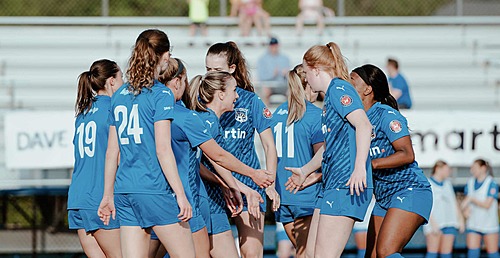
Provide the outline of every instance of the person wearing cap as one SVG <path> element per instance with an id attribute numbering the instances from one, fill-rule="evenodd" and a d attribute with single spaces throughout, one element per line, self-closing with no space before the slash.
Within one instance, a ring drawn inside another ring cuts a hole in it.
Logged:
<path id="1" fill-rule="evenodd" d="M 289 58 L 280 52 L 278 38 L 272 37 L 269 42 L 268 50 L 259 58 L 257 66 L 257 74 L 262 94 L 263 100 L 266 105 L 270 105 L 270 96 L 274 94 L 278 94 L 286 96 L 287 82 L 286 75 L 290 68 Z"/>

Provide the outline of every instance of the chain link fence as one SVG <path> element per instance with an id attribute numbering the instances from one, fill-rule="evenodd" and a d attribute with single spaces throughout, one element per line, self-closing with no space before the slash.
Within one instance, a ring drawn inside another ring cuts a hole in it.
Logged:
<path id="1" fill-rule="evenodd" d="M 187 0 L 88 0 L 84 1 L 36 0 L 1 0 L 0 5 L 0 16 L 188 16 L 188 5 Z M 496 0 L 370 0 L 324 0 L 324 6 L 333 10 L 339 16 L 421 16 L 444 15 L 500 15 L 500 1 Z M 273 16 L 295 16 L 299 13 L 298 0 L 263 0 L 263 8 Z M 210 16 L 227 16 L 230 8 L 230 0 L 211 0 L 209 4 Z"/>

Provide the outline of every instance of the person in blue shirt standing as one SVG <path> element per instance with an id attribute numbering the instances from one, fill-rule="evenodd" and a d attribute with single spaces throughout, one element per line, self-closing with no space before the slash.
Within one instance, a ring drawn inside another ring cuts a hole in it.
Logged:
<path id="1" fill-rule="evenodd" d="M 108 118 L 110 113 L 111 99 L 112 94 L 123 84 L 122 73 L 119 66 L 113 61 L 104 59 L 93 62 L 89 71 L 83 72 L 79 77 L 77 100 L 75 107 L 76 111 L 75 134 L 73 139 L 75 163 L 71 182 L 68 193 L 68 221 L 70 229 L 76 229 L 83 249 L 86 255 L 90 257 L 121 257 L 119 229 L 119 222 L 114 218 L 108 225 L 104 225 L 97 215 L 97 211 L 104 187 L 104 169 L 109 130 Z"/>
<path id="2" fill-rule="evenodd" d="M 387 78 L 381 69 L 372 65 L 364 65 L 355 69 L 351 73 L 351 79 L 363 103 L 364 108 L 373 126 L 371 145 L 369 152 L 372 162 L 374 190 L 376 201 L 369 224 L 366 257 L 400 257 L 403 249 L 420 226 L 428 222 L 432 206 L 432 193 L 430 185 L 414 158 L 414 153 L 408 129 L 407 120 L 399 113 L 397 103 L 390 93 Z"/>
<path id="3" fill-rule="evenodd" d="M 261 89 L 263 96 L 264 104 L 269 105 L 270 103 L 270 97 L 274 94 L 280 94 L 286 97 L 287 85 L 286 77 L 290 68 L 289 58 L 287 56 L 280 52 L 278 39 L 274 37 L 270 39 L 268 49 L 259 59 L 257 65 L 257 74 L 259 82 L 259 86 Z"/>
<path id="4" fill-rule="evenodd" d="M 177 168 L 171 144 L 171 122 L 173 118 L 174 103 L 175 99 L 171 90 L 157 80 L 160 74 L 167 68 L 170 57 L 170 43 L 166 34 L 161 30 L 151 29 L 142 32 L 138 37 L 132 52 L 127 72 L 128 82 L 118 89 L 111 100 L 110 131 L 106 156 L 104 193 L 98 211 L 102 220 L 107 224 L 110 218 L 118 215 L 120 222 L 120 230 L 122 253 L 125 257 L 147 257 L 150 239 L 150 228 L 154 230 L 160 240 L 172 257 L 195 258 L 195 251 L 188 221 L 192 216 L 192 208 L 186 196 Z"/>
<path id="5" fill-rule="evenodd" d="M 276 182 L 276 189 L 281 198 L 281 204 L 275 215 L 276 221 L 282 223 L 287 234 L 294 246 L 298 258 L 305 257 L 305 252 L 312 216 L 314 212 L 314 205 L 321 188 L 320 184 L 316 183 L 305 188 L 294 195 L 286 190 L 285 184 L 292 173 L 284 167 L 299 167 L 305 165 L 323 145 L 324 137 L 321 128 L 321 120 L 322 110 L 311 103 L 316 101 L 318 93 L 313 92 L 305 80 L 305 76 L 301 63 L 288 73 L 288 101 L 280 105 L 273 114 L 272 125 L 277 150 L 278 164 Z M 321 177 L 321 173 L 310 174 L 310 180 L 318 181 Z"/>
<path id="6" fill-rule="evenodd" d="M 410 109 L 412 106 L 412 100 L 410 92 L 409 87 L 405 78 L 400 74 L 399 69 L 399 64 L 397 60 L 389 58 L 387 62 L 387 69 L 389 76 L 389 81 L 391 93 L 395 98 L 397 102 L 399 109 Z"/>
<path id="7" fill-rule="evenodd" d="M 484 241 L 489 258 L 499 258 L 498 250 L 499 236 L 498 201 L 498 194 L 499 188 L 493 177 L 492 169 L 488 162 L 483 159 L 476 159 L 470 169 L 471 177 L 467 182 L 464 192 L 466 196 L 461 205 L 466 219 L 466 226 L 468 257 L 472 258 L 476 258 L 480 257 L 481 240 Z"/>
<path id="8" fill-rule="evenodd" d="M 235 104 L 234 110 L 223 114 L 220 119 L 220 123 L 224 131 L 225 144 L 224 148 L 248 166 L 259 169 L 260 165 L 254 145 L 254 136 L 255 130 L 259 134 L 266 157 L 266 170 L 271 172 L 270 177 L 274 180 L 277 162 L 276 149 L 272 132 L 270 126 L 272 114 L 259 97 L 254 93 L 254 89 L 250 81 L 248 69 L 244 57 L 234 42 L 213 44 L 208 50 L 205 61 L 207 71 L 226 71 L 233 75 L 238 86 L 236 90 L 239 97 Z M 263 257 L 263 241 L 265 202 L 261 207 L 262 216 L 258 218 L 250 217 L 245 196 L 243 197 L 245 205 L 242 213 L 234 219 L 238 230 L 241 253 L 243 257 Z M 259 186 L 253 178 L 246 175 L 234 173 L 235 178 L 254 190 L 258 191 L 265 200 L 265 192 L 273 202 L 273 210 L 276 211 L 279 206 L 279 197 L 273 185 L 264 189 Z"/>
<path id="9" fill-rule="evenodd" d="M 323 184 L 323 197 L 320 203 L 320 215 L 316 240 L 314 257 L 340 257 L 350 236 L 355 221 L 362 221 L 370 202 L 373 190 L 370 161 L 368 154 L 370 143 L 370 135 L 372 128 L 363 108 L 361 100 L 352 85 L 348 82 L 349 74 L 340 49 L 333 41 L 325 45 L 316 45 L 307 50 L 303 58 L 303 65 L 307 81 L 315 92 L 321 92 L 325 93 L 324 105 L 322 115 L 322 130 L 325 136 L 325 144 L 315 155 L 310 162 L 299 168 L 287 168 L 294 173 L 292 177 L 293 181 L 292 189 L 298 190 L 306 180 L 307 176 L 321 167 Z"/>

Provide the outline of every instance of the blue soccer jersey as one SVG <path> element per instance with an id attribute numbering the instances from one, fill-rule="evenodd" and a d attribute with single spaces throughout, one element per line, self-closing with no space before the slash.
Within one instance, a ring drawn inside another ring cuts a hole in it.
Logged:
<path id="1" fill-rule="evenodd" d="M 73 140 L 75 161 L 71 184 L 69 188 L 67 209 L 97 209 L 101 201 L 104 189 L 104 169 L 105 159 L 108 142 L 109 127 L 108 120 L 110 112 L 111 100 L 110 96 L 97 95 L 92 105 L 90 110 L 86 113 L 78 115 L 75 121 L 75 134 Z"/>
<path id="2" fill-rule="evenodd" d="M 346 116 L 357 109 L 363 110 L 363 106 L 360 98 L 352 85 L 348 82 L 335 77 L 331 82 L 326 93 L 324 103 L 322 118 L 322 129 L 325 136 L 325 151 L 323 155 L 322 167 L 324 190 L 326 191 L 337 188 L 347 188 L 346 183 L 350 178 L 354 168 L 356 156 L 356 134 L 355 127 L 349 123 Z M 371 169 L 371 162 L 367 156 L 366 171 L 367 172 L 366 179 L 368 188 L 373 188 Z"/>
<path id="3" fill-rule="evenodd" d="M 213 138 L 203 124 L 197 113 L 186 108 L 181 101 L 178 101 L 175 106 L 171 132 L 172 144 L 172 149 L 175 155 L 179 175 L 188 199 L 193 207 L 194 208 L 199 207 L 199 199 L 201 183 L 201 179 L 199 173 L 199 160 L 196 156 L 198 152 L 197 146 Z"/>
<path id="4" fill-rule="evenodd" d="M 220 123 L 224 131 L 223 134 L 225 141 L 224 149 L 228 151 L 245 164 L 255 169 L 259 169 L 260 165 L 254 144 L 254 134 L 256 129 L 259 134 L 271 126 L 271 120 L 272 114 L 259 97 L 255 93 L 247 91 L 237 87 L 236 89 L 239 96 L 235 104 L 234 111 L 224 113 L 220 119 Z M 251 178 L 237 173 L 233 172 L 234 177 L 249 187 L 263 195 L 265 190 L 254 183 Z"/>
<path id="5" fill-rule="evenodd" d="M 409 136 L 407 121 L 398 111 L 377 101 L 367 112 L 368 117 L 373 126 L 372 135 L 372 139 L 369 153 L 371 158 L 375 159 L 387 157 L 395 153 L 392 143 L 397 140 L 405 136 Z M 392 198 L 393 194 L 405 189 L 430 188 L 430 185 L 423 172 L 418 166 L 417 162 L 415 161 L 410 164 L 396 168 L 386 169 L 373 169 L 374 191 L 376 199 L 382 206 L 388 205 Z"/>
<path id="6" fill-rule="evenodd" d="M 204 126 L 208 129 L 213 139 L 224 149 L 225 142 L 223 136 L 223 131 L 218 118 L 212 110 L 208 109 L 208 112 L 198 112 L 199 116 L 203 122 Z M 226 205 L 220 186 L 204 180 L 204 181 L 210 204 L 210 209 L 212 214 L 220 214 L 225 213 L 225 209 Z M 214 168 L 208 159 L 204 155 L 201 158 L 201 163 L 208 168 L 211 172 L 216 173 Z"/>
<path id="7" fill-rule="evenodd" d="M 272 122 L 273 133 L 275 137 L 278 161 L 277 168 L 276 189 L 281 198 L 281 204 L 288 205 L 314 206 L 314 203 L 319 193 L 321 185 L 316 184 L 294 194 L 285 190 L 285 184 L 290 176 L 292 176 L 292 172 L 285 169 L 285 167 L 301 167 L 310 161 L 314 155 L 313 145 L 324 141 L 324 137 L 321 128 L 321 109 L 306 100 L 306 110 L 303 117 L 298 121 L 287 126 L 288 112 L 288 101 L 278 107 L 273 115 Z"/>
<path id="8" fill-rule="evenodd" d="M 172 120 L 174 115 L 174 100 L 173 93 L 164 85 L 157 81 L 151 88 L 143 88 L 141 94 L 135 95 L 128 90 L 129 84 L 127 83 L 118 89 L 112 97 L 112 109 L 110 117 L 110 124 L 116 128 L 120 150 L 120 163 L 116 174 L 115 189 L 115 193 L 125 194 L 130 193 L 157 194 L 172 193 L 172 190 L 165 177 L 156 155 L 156 151 L 154 127 L 155 122 L 163 120 Z"/>

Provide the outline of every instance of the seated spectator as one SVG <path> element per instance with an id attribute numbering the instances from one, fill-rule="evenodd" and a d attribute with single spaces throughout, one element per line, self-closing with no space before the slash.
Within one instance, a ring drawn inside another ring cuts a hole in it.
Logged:
<path id="1" fill-rule="evenodd" d="M 322 36 L 325 25 L 324 26 L 323 1 L 321 0 L 299 0 L 299 6 L 300 12 L 297 17 L 296 26 L 296 31 L 298 36 L 302 35 L 303 27 L 305 21 L 315 21 L 317 26 L 317 34 Z"/>
<path id="2" fill-rule="evenodd" d="M 270 105 L 270 96 L 274 94 L 280 94 L 286 96 L 287 84 L 286 76 L 290 68 L 289 58 L 285 55 L 280 53 L 278 40 L 274 37 L 270 39 L 268 50 L 259 58 L 257 66 L 257 73 L 262 93 L 261 95 L 265 104 Z"/>
<path id="3" fill-rule="evenodd" d="M 209 16 L 208 6 L 209 4 L 209 0 L 187 0 L 189 5 L 189 17 L 191 21 L 190 30 L 190 36 L 195 36 L 199 32 L 203 37 L 207 37 L 207 29 L 206 22 Z M 189 43 L 191 46 L 195 43 L 191 42 Z M 209 45 L 211 43 L 205 42 Z"/>
<path id="4" fill-rule="evenodd" d="M 397 60 L 389 58 L 387 62 L 387 70 L 389 77 L 388 79 L 389 81 L 391 93 L 397 101 L 399 109 L 410 109 L 412 106 L 412 101 L 408 85 L 405 78 L 399 73 L 399 65 Z"/>

